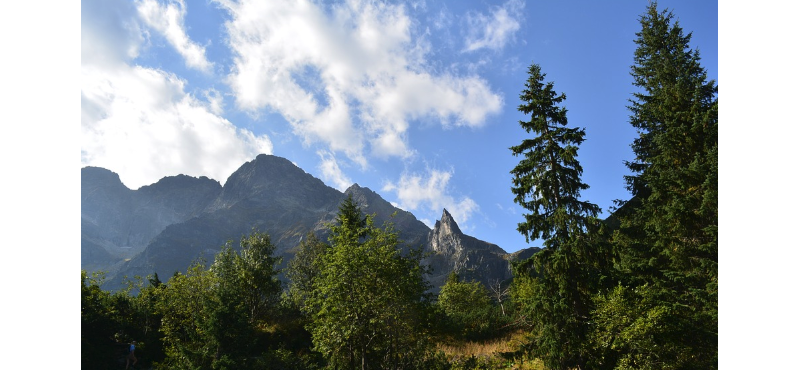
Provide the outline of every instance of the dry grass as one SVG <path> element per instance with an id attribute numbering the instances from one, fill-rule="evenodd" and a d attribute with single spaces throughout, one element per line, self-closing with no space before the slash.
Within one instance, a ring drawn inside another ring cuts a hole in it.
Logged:
<path id="1" fill-rule="evenodd" d="M 519 344 L 521 344 L 525 334 L 522 332 L 515 332 L 508 336 L 483 342 L 478 342 L 458 340 L 453 340 L 446 343 L 437 343 L 437 349 L 442 351 L 448 356 L 464 356 L 468 357 L 473 355 L 477 357 L 484 356 L 491 356 L 506 352 L 512 352 L 516 350 Z"/>
<path id="2" fill-rule="evenodd" d="M 517 331 L 501 338 L 481 342 L 467 341 L 450 338 L 444 342 L 437 343 L 437 350 L 441 351 L 452 361 L 473 357 L 481 358 L 485 359 L 485 363 L 490 363 L 495 365 L 499 368 L 529 370 L 544 370 L 545 368 L 541 360 L 535 359 L 522 359 L 510 360 L 503 358 L 502 354 L 516 351 L 525 339 L 526 333 L 523 331 Z"/>

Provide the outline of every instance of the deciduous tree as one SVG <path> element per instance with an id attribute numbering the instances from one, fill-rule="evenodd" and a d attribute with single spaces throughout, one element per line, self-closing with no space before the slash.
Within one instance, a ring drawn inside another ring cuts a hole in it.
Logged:
<path id="1" fill-rule="evenodd" d="M 319 275 L 312 279 L 312 290 L 304 303 L 304 310 L 311 316 L 308 328 L 312 334 L 315 349 L 323 354 L 334 368 L 360 369 L 375 368 L 409 368 L 425 354 L 427 296 L 425 292 L 429 287 L 423 277 L 423 269 L 420 265 L 421 254 L 417 251 L 407 255 L 402 255 L 397 233 L 389 226 L 382 228 L 375 227 L 371 216 L 364 217 L 352 198 L 348 197 L 342 204 L 335 224 L 331 225 L 330 250 L 323 254 Z"/>

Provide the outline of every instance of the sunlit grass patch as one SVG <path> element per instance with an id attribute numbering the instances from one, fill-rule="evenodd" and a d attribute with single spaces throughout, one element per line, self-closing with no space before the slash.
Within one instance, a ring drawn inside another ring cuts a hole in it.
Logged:
<path id="1" fill-rule="evenodd" d="M 528 358 L 527 354 L 515 356 L 514 352 L 518 350 L 527 335 L 524 331 L 517 331 L 502 337 L 483 341 L 469 341 L 452 338 L 437 343 L 436 349 L 444 353 L 455 369 L 486 368 L 535 370 L 545 370 L 544 365 L 541 360 Z"/>

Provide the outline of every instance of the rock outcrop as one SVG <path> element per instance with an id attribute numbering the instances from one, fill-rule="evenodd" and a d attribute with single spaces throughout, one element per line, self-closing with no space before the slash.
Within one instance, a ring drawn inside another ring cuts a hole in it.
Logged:
<path id="1" fill-rule="evenodd" d="M 157 183 L 134 190 L 129 189 L 123 185 L 117 174 L 103 168 L 86 167 L 81 170 L 81 260 L 82 268 L 89 270 L 97 270 L 109 266 L 133 257 L 142 252 L 153 239 L 170 225 L 181 223 L 202 212 L 210 202 L 218 196 L 222 185 L 205 177 L 197 178 L 181 175 L 163 178 Z"/>
<path id="2" fill-rule="evenodd" d="M 444 208 L 441 219 L 437 221 L 433 229 L 428 233 L 426 245 L 435 254 L 428 260 L 433 269 L 432 283 L 436 286 L 441 286 L 449 274 L 454 271 L 459 274 L 462 279 L 469 280 L 477 280 L 487 285 L 491 284 L 497 281 L 504 281 L 511 278 L 508 255 L 504 250 L 497 245 L 480 240 L 463 233 L 449 212 Z"/>
<path id="3" fill-rule="evenodd" d="M 475 279 L 486 283 L 511 278 L 509 260 L 513 258 L 497 245 L 482 241 L 463 233 L 446 209 L 432 230 L 413 215 L 392 205 L 370 189 L 354 184 L 343 193 L 330 187 L 284 158 L 263 154 L 244 164 L 227 179 L 224 186 L 205 177 L 198 178 L 182 175 L 167 177 L 154 184 L 135 190 L 129 189 L 122 184 L 117 174 L 101 168 L 87 167 L 82 169 L 82 223 L 81 268 L 90 271 L 104 270 L 108 272 L 108 288 L 118 288 L 124 276 L 146 276 L 156 273 L 165 278 L 184 271 L 195 261 L 213 262 L 214 255 L 229 241 L 237 248 L 239 238 L 255 229 L 269 234 L 278 254 L 283 257 L 283 267 L 292 258 L 300 241 L 310 232 L 326 242 L 328 234 L 327 225 L 335 220 L 339 205 L 348 196 L 352 196 L 364 213 L 374 215 L 376 226 L 391 221 L 407 247 L 422 247 L 429 256 L 423 261 L 433 269 L 429 279 L 437 290 L 450 272 L 457 271 L 464 279 Z"/>

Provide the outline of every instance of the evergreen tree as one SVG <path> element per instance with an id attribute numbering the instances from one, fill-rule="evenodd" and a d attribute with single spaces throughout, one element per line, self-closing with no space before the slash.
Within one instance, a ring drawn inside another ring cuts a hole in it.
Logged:
<path id="1" fill-rule="evenodd" d="M 331 231 L 340 233 L 338 237 L 346 238 L 345 242 L 355 242 L 366 235 L 367 231 L 367 216 L 362 213 L 360 208 L 352 197 L 352 193 L 348 195 L 339 206 L 339 210 L 336 217 L 336 222 L 337 226 L 332 226 Z"/>
<path id="2" fill-rule="evenodd" d="M 600 340 L 602 346 L 613 347 L 620 357 L 620 367 L 689 369 L 690 368 L 717 368 L 717 216 L 717 135 L 718 107 L 716 82 L 707 80 L 706 71 L 701 67 L 699 51 L 690 49 L 691 33 L 686 36 L 671 12 L 658 10 L 656 3 L 651 3 L 640 20 L 642 30 L 637 33 L 637 47 L 631 72 L 637 90 L 630 102 L 630 122 L 640 133 L 631 146 L 636 158 L 626 164 L 633 174 L 625 178 L 632 195 L 631 206 L 620 209 L 620 228 L 614 237 L 620 260 L 621 285 L 606 296 L 598 298 L 598 337 L 615 337 L 614 343 Z M 649 323 L 622 320 L 615 312 L 626 317 L 648 317 Z"/>
<path id="3" fill-rule="evenodd" d="M 528 241 L 540 238 L 544 239 L 545 246 L 554 246 L 570 238 L 571 233 L 583 232 L 600 210 L 598 206 L 589 202 L 580 200 L 580 191 L 589 187 L 581 181 L 582 168 L 577 158 L 578 147 L 584 140 L 585 130 L 581 128 L 567 128 L 566 108 L 557 106 L 566 99 L 566 95 L 555 93 L 553 82 L 543 83 L 545 75 L 538 64 L 532 64 L 528 70 L 529 77 L 520 96 L 522 103 L 517 110 L 532 117 L 529 121 L 519 121 L 520 126 L 528 133 L 533 133 L 535 137 L 524 139 L 521 144 L 510 148 L 514 156 L 525 156 L 512 171 L 514 201 L 530 212 L 525 214 L 525 222 L 518 223 L 518 231 L 524 235 Z"/>
<path id="4" fill-rule="evenodd" d="M 520 96 L 522 103 L 517 110 L 531 117 L 529 121 L 518 122 L 527 133 L 533 133 L 535 137 L 524 139 L 521 144 L 510 148 L 515 156 L 525 156 L 512 171 L 514 200 L 528 211 L 518 229 L 528 241 L 539 238 L 544 239 L 545 248 L 529 259 L 515 265 L 514 293 L 516 301 L 522 305 L 523 314 L 529 317 L 533 330 L 532 352 L 552 369 L 584 368 L 588 361 L 588 339 L 591 304 L 591 295 L 599 282 L 597 240 L 600 225 L 595 216 L 601 211 L 597 205 L 580 200 L 580 191 L 589 187 L 581 181 L 582 168 L 577 158 L 578 147 L 584 140 L 585 131 L 581 128 L 567 128 L 567 109 L 559 106 L 567 97 L 555 92 L 553 82 L 543 83 L 545 76 L 539 65 L 534 64 L 528 69 L 529 77 Z"/>

